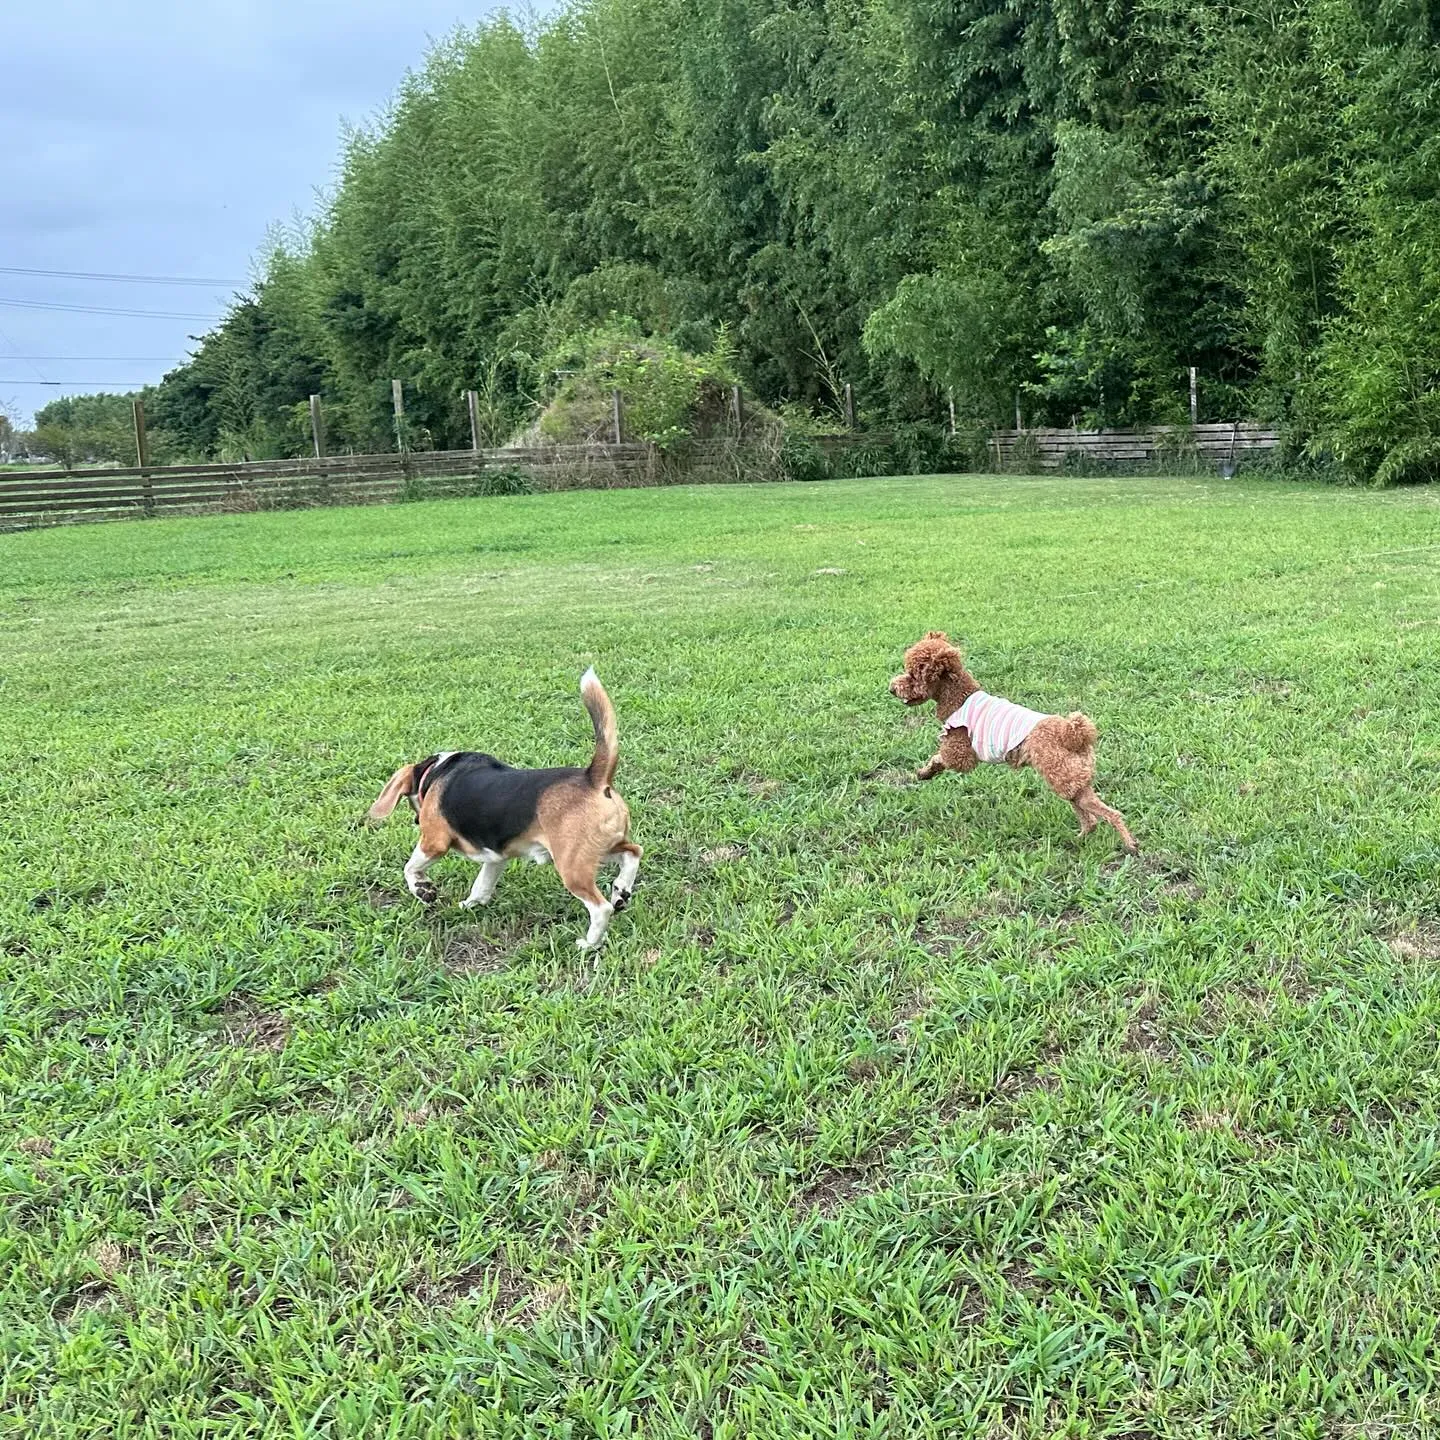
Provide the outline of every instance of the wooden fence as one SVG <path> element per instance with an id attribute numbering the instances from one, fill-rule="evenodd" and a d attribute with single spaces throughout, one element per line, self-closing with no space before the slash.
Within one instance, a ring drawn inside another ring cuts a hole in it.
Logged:
<path id="1" fill-rule="evenodd" d="M 269 509 L 384 503 L 403 498 L 437 498 L 487 493 L 504 472 L 523 472 L 535 489 L 607 488 L 779 478 L 776 457 L 751 444 L 724 438 L 694 441 L 669 454 L 644 443 L 608 444 L 333 457 L 310 459 L 116 469 L 0 471 L 0 530 L 73 522 L 186 513 L 243 513 Z M 1277 432 L 1254 425 L 1200 425 L 1192 431 L 1117 431 L 1033 430 L 996 432 L 991 443 L 997 469 L 1061 469 L 1072 453 L 1101 464 L 1154 465 L 1189 453 L 1212 465 L 1276 446 Z M 885 447 L 890 435 L 823 436 L 819 443 L 832 457 L 846 449 Z"/>
<path id="2" fill-rule="evenodd" d="M 37 525 L 185 513 L 243 513 L 266 509 L 384 503 L 403 498 L 439 498 L 484 493 L 507 472 L 523 472 L 535 489 L 614 488 L 673 483 L 679 478 L 713 481 L 745 478 L 745 458 L 733 442 L 698 442 L 681 456 L 668 457 L 647 444 L 605 444 L 483 451 L 428 452 L 138 468 L 0 472 L 0 529 L 30 528 Z"/>
<path id="3" fill-rule="evenodd" d="M 991 441 L 1001 469 L 1019 469 L 1028 462 L 1048 471 L 1062 469 L 1068 464 L 1090 462 L 1098 466 L 1154 467 L 1169 461 L 1197 460 L 1218 469 L 1222 464 L 1276 448 L 1281 440 L 1276 429 L 1256 424 L 1235 422 L 1201 424 L 1192 428 L 1160 427 L 1128 430 L 1027 429 L 996 432 Z"/>

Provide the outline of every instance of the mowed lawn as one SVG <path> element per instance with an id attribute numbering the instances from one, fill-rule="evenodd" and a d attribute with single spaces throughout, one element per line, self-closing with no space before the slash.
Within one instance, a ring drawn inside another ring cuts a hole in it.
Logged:
<path id="1" fill-rule="evenodd" d="M 1440 1143 L 1437 1120 L 1440 1007 L 1440 497 L 1252 483 L 982 477 L 579 494 L 110 525 L 0 536 L 0 756 L 9 791 L 0 836 L 0 1432 L 28 1436 L 1332 1436 L 1440 1433 Z M 457 857 L 435 867 L 443 903 L 427 913 L 402 888 L 413 823 L 358 823 L 393 768 L 442 748 L 486 748 L 518 764 L 583 763 L 591 745 L 577 680 L 594 662 L 620 712 L 623 791 L 647 853 L 636 898 L 597 957 L 575 952 L 586 917 L 548 869 L 512 866 L 488 911 L 459 911 L 475 870 Z M 1071 811 L 1030 774 L 995 767 L 915 785 L 936 728 L 886 694 L 905 644 L 934 625 L 962 638 L 982 684 L 1039 709 L 1085 708 L 1101 728 L 1099 791 L 1125 812 L 1145 852 L 1129 860 L 1107 832 L 1080 843 Z"/>

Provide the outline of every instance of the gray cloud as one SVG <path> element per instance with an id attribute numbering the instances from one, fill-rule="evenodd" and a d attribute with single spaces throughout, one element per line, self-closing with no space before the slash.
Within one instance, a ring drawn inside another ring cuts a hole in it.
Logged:
<path id="1" fill-rule="evenodd" d="M 362 123 L 377 113 L 432 42 L 498 8 L 481 0 L 87 0 L 9 6 L 0 92 L 0 133 L 6 140 L 0 183 L 0 266 L 145 275 L 199 275 L 243 285 L 270 226 L 308 210 L 335 175 L 344 123 Z M 98 359 L 49 361 L 14 357 L 183 357 L 198 323 L 25 310 L 0 304 L 0 402 L 26 415 L 62 390 L 6 380 L 99 381 L 132 385 L 158 379 L 167 365 Z M 0 298 L 219 315 L 227 292 L 0 275 Z"/>

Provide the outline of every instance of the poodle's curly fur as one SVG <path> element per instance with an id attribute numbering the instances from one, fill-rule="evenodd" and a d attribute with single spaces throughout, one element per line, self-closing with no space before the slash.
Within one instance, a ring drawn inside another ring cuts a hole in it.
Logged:
<path id="1" fill-rule="evenodd" d="M 1082 837 L 1088 835 L 1102 819 L 1116 830 L 1127 852 L 1138 853 L 1138 848 L 1120 812 L 1103 803 L 1093 789 L 1097 729 L 1087 716 L 1077 712 L 1067 716 L 1047 715 L 1005 759 L 1014 768 L 1034 767 L 1057 795 L 1071 803 L 1079 817 Z M 961 652 L 942 631 L 932 631 L 905 652 L 903 672 L 892 679 L 889 692 L 909 706 L 935 701 L 941 725 L 981 688 L 967 670 Z M 919 780 L 929 780 L 947 770 L 966 774 L 980 763 L 965 729 L 942 730 L 939 749 L 917 773 Z"/>

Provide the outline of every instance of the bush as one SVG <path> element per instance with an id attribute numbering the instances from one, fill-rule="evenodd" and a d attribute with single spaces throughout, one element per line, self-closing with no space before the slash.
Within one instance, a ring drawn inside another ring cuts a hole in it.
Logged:
<path id="1" fill-rule="evenodd" d="M 887 447 L 876 445 L 845 446 L 830 459 L 832 478 L 861 478 L 883 476 L 899 473 L 914 473 L 901 468 L 897 470 L 894 453 Z"/>
<path id="2" fill-rule="evenodd" d="M 955 469 L 956 453 L 947 430 L 939 425 L 925 422 L 898 425 L 894 431 L 891 463 L 894 473 L 909 474 L 926 474 L 943 473 Z"/>
<path id="3" fill-rule="evenodd" d="M 1376 470 L 1373 483 L 1378 489 L 1402 483 L 1432 483 L 1440 480 L 1440 437 L 1420 436 L 1406 441 L 1392 448 Z"/>
<path id="4" fill-rule="evenodd" d="M 568 337 L 545 358 L 545 369 L 562 377 L 538 424 L 541 437 L 554 443 L 609 439 L 613 425 L 612 394 L 619 390 L 623 407 L 623 426 L 626 436 L 665 447 L 695 435 L 703 419 L 725 414 L 723 398 L 735 381 L 729 337 L 722 329 L 712 350 L 702 355 L 688 354 L 663 335 L 644 336 L 633 321 L 620 320 Z"/>
<path id="5" fill-rule="evenodd" d="M 787 429 L 781 443 L 779 455 L 780 470 L 786 480 L 807 482 L 824 480 L 831 477 L 832 472 L 830 463 L 824 451 L 812 440 Z"/>
<path id="6" fill-rule="evenodd" d="M 506 466 L 482 470 L 475 492 L 477 495 L 493 497 L 534 494 L 536 488 L 533 478 L 529 473 L 514 467 Z"/>

